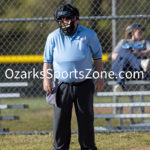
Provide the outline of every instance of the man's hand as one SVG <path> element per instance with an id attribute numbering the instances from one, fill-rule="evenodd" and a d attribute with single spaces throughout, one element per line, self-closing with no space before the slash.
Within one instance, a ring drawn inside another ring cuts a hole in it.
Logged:
<path id="1" fill-rule="evenodd" d="M 48 79 L 44 79 L 43 82 L 43 87 L 44 91 L 48 92 L 46 93 L 51 93 L 52 91 L 53 86 L 51 81 Z"/>
<path id="2" fill-rule="evenodd" d="M 140 54 L 140 53 L 133 49 L 132 52 L 134 55 L 138 57 Z"/>
<path id="3" fill-rule="evenodd" d="M 104 85 L 104 79 L 100 79 L 100 78 L 96 80 L 95 85 L 95 90 L 97 91 L 101 91 L 103 89 Z"/>
<path id="4" fill-rule="evenodd" d="M 148 50 L 143 50 L 139 52 L 138 52 L 135 50 L 132 52 L 135 56 L 143 58 L 146 57 L 150 57 L 150 49 L 146 49 Z"/>
<path id="5" fill-rule="evenodd" d="M 98 59 L 94 60 L 95 69 L 99 74 L 101 77 L 101 71 L 102 73 L 103 67 L 102 60 L 101 59 Z M 95 83 L 95 90 L 97 91 L 101 91 L 103 89 L 104 85 L 104 79 L 98 78 Z"/>

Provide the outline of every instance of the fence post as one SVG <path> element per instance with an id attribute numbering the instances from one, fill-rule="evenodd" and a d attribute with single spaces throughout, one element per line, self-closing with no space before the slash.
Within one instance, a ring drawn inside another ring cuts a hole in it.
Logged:
<path id="1" fill-rule="evenodd" d="M 0 122 L 0 132 L 1 130 L 1 120 Z M 1 115 L 1 108 L 0 110 L 0 117 Z M 0 89 L 0 94 L 1 92 L 1 87 Z M 0 105 L 1 103 L 1 98 L 0 100 Z"/>
<path id="2" fill-rule="evenodd" d="M 116 45 L 117 43 L 117 19 L 112 19 L 112 48 L 113 50 Z M 117 15 L 117 0 L 112 0 L 112 17 L 116 17 Z"/>

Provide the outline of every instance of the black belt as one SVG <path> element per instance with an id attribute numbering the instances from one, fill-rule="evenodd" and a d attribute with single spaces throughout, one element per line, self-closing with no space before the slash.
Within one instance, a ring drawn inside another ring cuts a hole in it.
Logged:
<path id="1" fill-rule="evenodd" d="M 78 86 L 86 82 L 87 81 L 92 80 L 90 79 L 86 79 L 86 80 L 79 82 L 69 82 L 71 83 L 67 82 L 61 82 L 64 84 L 73 85 L 74 86 Z"/>

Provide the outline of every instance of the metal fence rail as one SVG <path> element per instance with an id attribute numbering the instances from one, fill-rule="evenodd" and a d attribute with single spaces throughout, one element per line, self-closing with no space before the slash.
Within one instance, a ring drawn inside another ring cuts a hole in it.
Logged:
<path id="1" fill-rule="evenodd" d="M 150 15 L 123 15 L 121 16 L 80 16 L 80 20 L 102 20 L 111 19 L 109 20 L 115 19 L 119 19 L 117 20 L 122 19 L 137 19 L 141 18 L 140 19 L 144 18 L 146 19 L 150 18 Z M 49 17 L 51 18 L 45 17 L 43 18 L 8 18 L 0 19 L 0 22 L 36 22 L 41 21 L 39 22 L 44 21 L 55 21 L 54 18 L 55 17 Z"/>
<path id="2" fill-rule="evenodd" d="M 95 133 L 116 133 L 131 132 L 150 132 L 150 127 L 146 126 L 142 126 L 140 127 L 127 127 L 129 128 L 124 127 L 120 128 L 122 129 L 118 128 L 110 128 L 110 129 L 102 127 L 95 127 Z M 23 132 L 17 131 L 15 132 L 0 132 L 0 135 L 44 135 L 51 134 L 54 132 L 52 131 L 29 131 Z M 71 131 L 71 134 L 76 134 L 79 132 L 77 131 Z"/>

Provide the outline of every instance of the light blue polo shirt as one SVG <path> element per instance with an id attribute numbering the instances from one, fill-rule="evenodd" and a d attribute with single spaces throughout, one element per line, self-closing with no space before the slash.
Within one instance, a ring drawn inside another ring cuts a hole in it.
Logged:
<path id="1" fill-rule="evenodd" d="M 59 79 L 60 81 L 65 82 L 80 82 L 86 79 L 87 75 L 89 76 L 90 70 L 92 70 L 93 65 L 92 64 L 92 58 L 95 59 L 101 59 L 102 57 L 102 48 L 97 36 L 95 32 L 92 30 L 79 25 L 78 25 L 76 33 L 72 36 L 68 36 L 61 33 L 60 29 L 56 29 L 56 30 L 49 34 L 46 43 L 44 53 L 44 62 L 48 62 L 53 63 L 54 75 L 54 77 Z"/>

